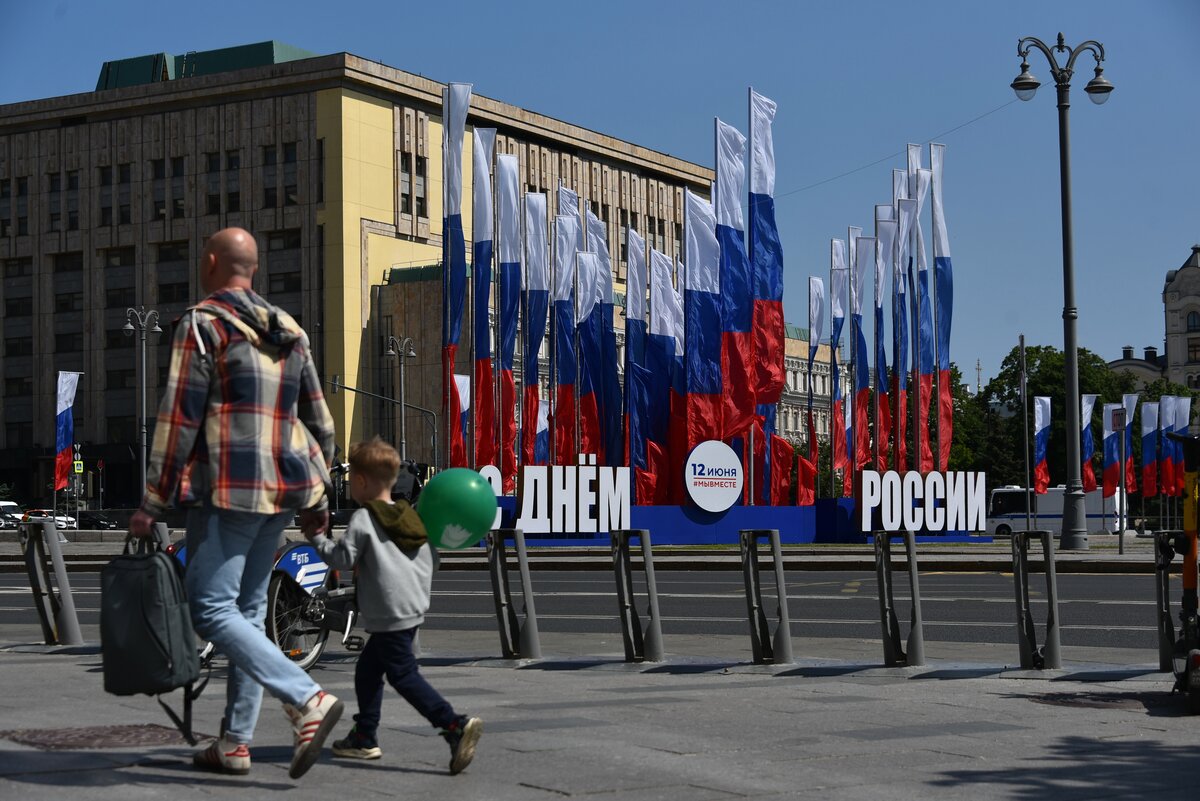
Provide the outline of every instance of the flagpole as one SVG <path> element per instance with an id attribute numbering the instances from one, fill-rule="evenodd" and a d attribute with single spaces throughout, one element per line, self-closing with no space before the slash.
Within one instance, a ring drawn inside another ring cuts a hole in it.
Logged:
<path id="1" fill-rule="evenodd" d="M 846 251 L 848 269 L 847 273 L 848 323 L 849 364 L 848 373 L 851 378 L 851 401 L 850 412 L 847 416 L 849 424 L 846 428 L 846 447 L 849 469 L 851 476 L 851 492 L 853 496 L 854 475 L 856 471 L 856 442 L 858 435 L 855 424 L 854 416 L 857 405 L 857 339 L 855 315 L 855 275 L 857 267 L 857 239 L 854 226 L 848 226 L 847 247 Z M 844 403 L 843 410 L 847 408 Z"/>
<path id="2" fill-rule="evenodd" d="M 915 262 L 916 250 L 916 229 L 919 225 L 919 215 L 914 215 L 914 224 L 910 232 L 910 246 L 908 264 L 908 281 L 911 319 L 909 323 L 911 335 L 912 370 L 911 374 L 913 390 L 916 396 L 916 402 L 912 404 L 911 421 L 913 444 L 912 458 L 919 474 L 921 469 L 921 435 L 920 426 L 922 403 L 922 395 L 920 379 L 920 343 L 919 339 L 920 291 L 918 270 L 920 266 Z"/>
<path id="3" fill-rule="evenodd" d="M 1026 519 L 1026 532 L 1032 530 L 1030 505 L 1032 500 L 1030 468 L 1029 459 L 1029 431 L 1026 374 L 1025 338 L 1022 333 L 1019 338 L 1021 373 L 1020 391 L 1021 397 L 1021 407 L 1024 443 L 1023 447 L 1025 484 L 1024 493 L 1024 503 Z"/>
<path id="4" fill-rule="evenodd" d="M 901 445 L 900 381 L 901 373 L 908 366 L 901 364 L 900 351 L 900 338 L 902 330 L 897 324 L 900 308 L 900 289 L 903 285 L 904 277 L 897 274 L 903 267 L 900 260 L 902 238 L 900 235 L 902 227 L 902 218 L 896 190 L 896 170 L 893 170 L 893 198 L 894 216 L 897 221 L 897 232 L 893 244 L 892 296 L 893 346 L 892 374 L 895 378 L 895 388 L 892 399 L 893 409 L 893 435 L 892 440 L 893 464 L 898 471 L 901 469 L 900 460 Z"/>
<path id="5" fill-rule="evenodd" d="M 449 154 L 448 139 L 450 103 L 450 89 L 448 85 L 443 90 L 442 96 L 443 126 L 443 249 L 442 280 L 443 298 L 442 308 L 443 338 L 442 368 L 443 376 L 443 419 L 445 427 L 445 458 L 443 465 L 450 466 L 452 453 L 450 384 L 453 368 L 450 360 L 446 358 L 446 343 L 449 333 L 449 302 L 451 258 L 450 259 L 449 212 L 448 208 L 449 194 L 448 182 L 444 179 L 449 168 L 445 162 Z"/>
<path id="6" fill-rule="evenodd" d="M 836 468 L 834 452 L 834 424 L 842 425 L 841 421 L 834 421 L 835 403 L 835 397 L 837 389 L 837 378 L 834 367 L 836 359 L 836 344 L 833 337 L 833 297 L 836 290 L 834 282 L 833 255 L 834 243 L 831 239 L 830 279 L 829 286 L 831 329 L 829 363 L 829 373 L 831 381 L 829 392 L 829 424 L 831 483 L 831 498 L 837 499 L 836 478 Z"/>
<path id="7" fill-rule="evenodd" d="M 933 398 L 936 398 L 935 405 L 936 415 L 935 449 L 933 456 L 933 467 L 936 471 L 940 466 L 941 445 L 943 436 L 940 409 L 936 404 L 940 404 L 941 373 L 939 356 L 937 290 L 936 253 L 930 262 L 929 268 L 932 272 L 930 284 L 931 328 L 933 351 Z M 932 170 L 933 158 L 932 143 L 930 143 L 931 171 L 930 203 L 931 219 L 931 233 L 934 239 L 932 246 L 936 248 L 937 231 L 936 227 L 937 211 L 936 207 L 938 193 L 932 190 Z"/>

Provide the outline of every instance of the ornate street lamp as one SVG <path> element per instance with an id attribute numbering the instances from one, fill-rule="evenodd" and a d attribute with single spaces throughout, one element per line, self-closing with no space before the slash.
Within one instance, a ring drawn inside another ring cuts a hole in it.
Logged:
<path id="1" fill-rule="evenodd" d="M 162 334 L 162 329 L 158 326 L 159 314 L 155 309 L 147 310 L 140 306 L 136 308 L 127 308 L 127 321 L 123 328 L 125 336 L 132 336 L 136 331 L 139 335 L 139 354 L 140 368 L 138 374 L 139 410 L 139 434 L 140 480 L 139 492 L 144 494 L 146 483 L 148 449 L 147 444 L 146 399 L 146 351 L 147 333 Z"/>

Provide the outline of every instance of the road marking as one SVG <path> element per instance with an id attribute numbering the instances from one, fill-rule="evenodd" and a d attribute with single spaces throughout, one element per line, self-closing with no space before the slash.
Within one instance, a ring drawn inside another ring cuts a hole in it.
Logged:
<path id="1" fill-rule="evenodd" d="M 861 585 L 861 580 L 855 580 L 846 583 L 840 592 L 849 594 L 858 592 Z M 799 598 L 803 596 L 795 596 Z M 793 596 L 789 596 L 789 598 Z"/>

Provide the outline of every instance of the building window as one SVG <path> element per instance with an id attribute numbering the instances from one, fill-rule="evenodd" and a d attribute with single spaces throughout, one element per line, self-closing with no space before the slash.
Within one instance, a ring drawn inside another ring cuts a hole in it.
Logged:
<path id="1" fill-rule="evenodd" d="M 220 173 L 220 152 L 210 152 L 205 154 L 206 174 Z"/>
<path id="2" fill-rule="evenodd" d="M 1186 328 L 1187 332 L 1195 332 L 1200 331 L 1200 312 L 1192 311 L 1187 314 L 1186 321 Z"/>
<path id="3" fill-rule="evenodd" d="M 187 302 L 189 295 L 189 283 L 185 281 L 181 282 L 165 283 L 159 285 L 159 303 L 168 303 Z"/>
<path id="4" fill-rule="evenodd" d="M 316 176 L 317 180 L 316 203 L 324 203 L 324 196 L 325 178 L 324 174 L 325 168 L 325 142 L 324 138 L 317 139 L 317 171 Z"/>
<path id="5" fill-rule="evenodd" d="M 1189 363 L 1200 362 L 1200 337 L 1191 337 L 1188 339 L 1187 360 Z"/>
<path id="6" fill-rule="evenodd" d="M 19 236 L 28 235 L 29 231 L 28 224 L 28 178 L 24 177 L 20 177 L 16 179 L 16 234 Z"/>
<path id="7" fill-rule="evenodd" d="M 230 150 L 225 152 L 225 171 L 226 213 L 240 212 L 240 150 Z"/>
<path id="8" fill-rule="evenodd" d="M 99 226 L 111 226 L 113 222 L 113 168 L 108 166 L 98 168 L 98 176 L 99 194 L 98 198 L 99 218 Z"/>
<path id="9" fill-rule="evenodd" d="M 270 294 L 274 294 L 292 292 L 298 292 L 302 290 L 301 271 L 280 272 L 273 272 L 269 274 L 269 285 L 268 290 Z"/>
<path id="10" fill-rule="evenodd" d="M 150 160 L 149 164 L 152 181 L 151 186 L 151 193 L 152 201 L 150 211 L 150 221 L 165 220 L 167 214 L 166 201 L 166 163 L 164 158 Z"/>
<path id="11" fill-rule="evenodd" d="M 400 153 L 400 193 L 401 213 L 408 214 L 412 214 L 412 199 L 411 195 L 412 187 L 412 158 L 410 154 L 406 153 Z"/>
<path id="12" fill-rule="evenodd" d="M 66 185 L 66 230 L 70 231 L 79 230 L 79 201 L 80 181 L 78 169 L 66 173 L 67 178 Z"/>
<path id="13" fill-rule="evenodd" d="M 10 422 L 5 424 L 6 440 L 7 447 L 12 448 L 23 447 L 27 448 L 32 446 L 32 423 L 27 422 L 15 423 Z"/>
<path id="14" fill-rule="evenodd" d="M 117 218 L 118 224 L 126 225 L 131 223 L 132 218 L 131 211 L 131 196 L 132 192 L 131 177 L 131 164 L 127 163 L 118 166 L 118 192 L 117 196 L 118 210 Z"/>
<path id="15" fill-rule="evenodd" d="M 81 351 L 83 348 L 83 336 L 82 332 L 58 333 L 55 339 L 55 351 L 59 353 Z"/>
<path id="16" fill-rule="evenodd" d="M 125 286 L 121 287 L 110 287 L 106 289 L 106 308 L 129 308 L 136 305 L 136 290 L 134 286 Z"/>
<path id="17" fill-rule="evenodd" d="M 106 418 L 107 440 L 114 443 L 125 442 L 131 443 L 137 441 L 137 432 L 136 421 L 133 416 L 114 416 Z"/>
<path id="18" fill-rule="evenodd" d="M 171 169 L 172 173 L 171 188 L 172 216 L 177 219 L 184 218 L 186 211 L 186 188 L 186 157 L 172 157 L 171 162 Z"/>
<path id="19" fill-rule="evenodd" d="M 58 292 L 55 297 L 55 313 L 83 311 L 83 296 L 82 292 Z"/>
<path id="20" fill-rule="evenodd" d="M 135 337 L 131 335 L 126 335 L 125 331 L 121 328 L 107 330 L 105 333 L 105 347 L 109 349 L 129 348 L 133 347 Z"/>
<path id="21" fill-rule="evenodd" d="M 106 389 L 121 389 L 136 388 L 136 371 L 131 368 L 123 368 L 119 369 L 110 369 L 106 371 L 106 381 L 105 385 Z"/>
<path id="22" fill-rule="evenodd" d="M 12 202 L 11 198 L 12 192 L 11 183 L 7 178 L 0 181 L 0 238 L 8 237 L 12 235 L 12 223 L 11 219 L 12 209 Z"/>
<path id="23" fill-rule="evenodd" d="M 417 156 L 415 160 L 416 171 L 415 169 L 414 192 L 416 213 L 418 217 L 428 217 L 426 190 L 427 157 Z"/>
<path id="24" fill-rule="evenodd" d="M 291 142 L 283 144 L 283 206 L 293 206 L 298 204 L 297 153 L 297 143 Z"/>
<path id="25" fill-rule="evenodd" d="M 57 254 L 53 256 L 53 269 L 55 273 L 78 272 L 82 270 L 83 264 L 81 251 L 69 253 Z"/>
<path id="26" fill-rule="evenodd" d="M 32 336 L 17 336 L 5 338 L 5 356 L 17 356 L 32 355 L 33 351 L 33 341 Z"/>
<path id="27" fill-rule="evenodd" d="M 33 316 L 32 297 L 21 297 L 19 298 L 9 297 L 5 299 L 5 317 L 9 318 Z"/>
<path id="28" fill-rule="evenodd" d="M 62 213 L 62 186 L 60 173 L 49 174 L 48 200 L 49 212 L 47 228 L 48 232 L 57 232 L 61 230 Z"/>
<path id="29" fill-rule="evenodd" d="M 263 162 L 262 160 L 263 208 L 274 208 L 278 206 L 277 171 L 277 162 L 278 154 L 276 146 L 272 145 L 262 148 Z"/>
<path id="30" fill-rule="evenodd" d="M 268 251 L 273 251 L 297 249 L 301 248 L 301 233 L 299 229 L 284 230 L 268 234 Z"/>
<path id="31" fill-rule="evenodd" d="M 4 264 L 4 278 L 12 278 L 30 276 L 33 274 L 33 263 L 31 257 L 7 259 Z"/>
<path id="32" fill-rule="evenodd" d="M 186 263 L 188 259 L 189 247 L 187 242 L 175 242 L 173 243 L 163 243 L 158 245 L 157 254 L 157 260 L 160 265 L 166 263 Z"/>
<path id="33" fill-rule="evenodd" d="M 6 377 L 4 384 L 4 395 L 7 397 L 27 397 L 32 395 L 33 387 L 32 376 L 24 377 Z"/>

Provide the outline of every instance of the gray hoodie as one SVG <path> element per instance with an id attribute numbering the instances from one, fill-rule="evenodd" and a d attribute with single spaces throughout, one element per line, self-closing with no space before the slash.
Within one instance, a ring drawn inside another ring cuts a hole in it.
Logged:
<path id="1" fill-rule="evenodd" d="M 363 626 L 370 633 L 399 631 L 421 626 L 430 604 L 431 578 L 436 565 L 431 545 L 425 542 L 414 548 L 401 548 L 396 542 L 402 537 L 393 529 L 402 524 L 394 522 L 409 516 L 401 513 L 397 506 L 396 513 L 380 515 L 385 519 L 382 523 L 366 508 L 361 508 L 354 513 L 343 536 L 336 540 L 324 535 L 314 536 L 312 543 L 324 560 L 334 568 L 347 571 L 356 568 L 357 603 Z M 424 531 L 422 527 L 418 540 L 424 540 Z"/>

